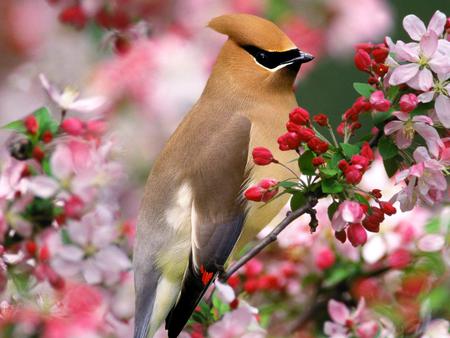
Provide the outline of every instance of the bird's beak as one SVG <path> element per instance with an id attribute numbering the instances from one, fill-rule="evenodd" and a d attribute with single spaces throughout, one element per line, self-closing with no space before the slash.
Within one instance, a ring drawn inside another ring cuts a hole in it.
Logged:
<path id="1" fill-rule="evenodd" d="M 297 49 L 296 52 L 297 55 L 295 56 L 291 59 L 283 63 L 288 64 L 292 64 L 296 63 L 297 64 L 301 64 L 306 63 L 314 59 L 314 58 L 315 57 L 310 54 Z"/>

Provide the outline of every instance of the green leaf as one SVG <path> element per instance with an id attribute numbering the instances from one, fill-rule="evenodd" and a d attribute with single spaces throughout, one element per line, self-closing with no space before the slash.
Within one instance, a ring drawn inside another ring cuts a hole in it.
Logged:
<path id="1" fill-rule="evenodd" d="M 296 182 L 288 181 L 282 181 L 278 183 L 278 186 L 285 188 L 291 188 L 299 186 L 300 185 Z"/>
<path id="2" fill-rule="evenodd" d="M 390 86 L 387 92 L 387 97 L 391 102 L 395 99 L 398 94 L 400 90 L 400 87 L 398 86 Z"/>
<path id="3" fill-rule="evenodd" d="M 381 155 L 384 160 L 386 160 L 390 159 L 394 157 L 398 154 L 398 149 L 390 137 L 387 137 L 383 135 L 380 139 L 378 143 L 378 148 Z"/>
<path id="4" fill-rule="evenodd" d="M 294 211 L 305 205 L 307 202 L 307 198 L 306 198 L 304 193 L 299 191 L 294 194 L 293 195 L 290 201 L 290 207 L 292 211 Z"/>
<path id="5" fill-rule="evenodd" d="M 354 89 L 361 95 L 367 98 L 369 98 L 372 93 L 376 91 L 376 89 L 370 85 L 366 83 L 355 82 L 353 85 Z"/>
<path id="6" fill-rule="evenodd" d="M 332 156 L 328 166 L 331 168 L 338 168 L 338 164 L 344 157 L 339 153 L 334 153 Z"/>
<path id="7" fill-rule="evenodd" d="M 332 287 L 338 284 L 353 275 L 357 272 L 358 268 L 355 264 L 349 263 L 348 264 L 344 264 L 336 265 L 330 269 L 326 272 L 326 276 L 324 280 L 323 286 L 326 288 Z"/>
<path id="8" fill-rule="evenodd" d="M 26 296 L 28 293 L 30 285 L 30 279 L 28 274 L 24 273 L 19 273 L 13 272 L 9 274 L 12 281 L 18 293 L 23 296 Z"/>
<path id="9" fill-rule="evenodd" d="M 392 107 L 388 112 L 373 112 L 372 114 L 372 118 L 375 125 L 380 125 L 389 118 L 390 118 L 394 110 Z"/>
<path id="10" fill-rule="evenodd" d="M 61 229 L 61 237 L 63 244 L 68 245 L 73 243 L 68 232 L 66 228 L 62 228 L 64 229 Z"/>
<path id="11" fill-rule="evenodd" d="M 312 163 L 312 160 L 315 156 L 312 151 L 308 150 L 301 155 L 298 161 L 300 169 L 302 174 L 307 175 L 314 175 L 315 173 L 315 168 Z"/>
<path id="12" fill-rule="evenodd" d="M 388 160 L 383 160 L 384 167 L 388 177 L 392 177 L 398 171 L 400 164 L 402 160 L 403 159 L 398 156 L 393 157 L 395 158 L 386 159 Z"/>
<path id="13" fill-rule="evenodd" d="M 45 158 L 42 162 L 42 168 L 44 173 L 49 176 L 52 176 L 52 173 L 49 159 L 47 158 Z"/>
<path id="14" fill-rule="evenodd" d="M 325 193 L 338 193 L 343 191 L 343 185 L 339 183 L 336 179 L 323 179 L 321 182 L 322 191 Z"/>
<path id="15" fill-rule="evenodd" d="M 335 202 L 334 202 L 330 204 L 327 210 L 327 213 L 330 221 L 332 220 L 333 216 L 337 209 L 339 205 L 339 203 Z"/>
<path id="16" fill-rule="evenodd" d="M 370 205 L 366 198 L 360 194 L 356 193 L 355 192 L 354 198 L 359 202 L 369 207 L 370 207 Z"/>
<path id="17" fill-rule="evenodd" d="M 330 168 L 320 168 L 320 173 L 326 178 L 330 178 L 335 176 L 340 172 L 336 169 Z"/>
<path id="18" fill-rule="evenodd" d="M 358 154 L 360 151 L 360 147 L 356 145 L 352 144 L 344 143 L 340 143 L 340 145 L 344 154 L 347 158 L 349 158 L 354 155 Z"/>
<path id="19" fill-rule="evenodd" d="M 17 121 L 13 121 L 1 127 L 2 129 L 6 129 L 15 131 L 16 132 L 25 134 L 27 131 L 27 130 L 24 124 L 23 120 L 15 120 Z"/>
<path id="20" fill-rule="evenodd" d="M 59 125 L 59 123 L 55 120 L 46 107 L 42 107 L 37 110 L 33 112 L 33 114 L 36 118 L 39 124 L 39 136 L 40 134 L 41 136 L 44 131 L 49 130 L 53 134 L 57 132 Z"/>
<path id="21" fill-rule="evenodd" d="M 429 222 L 427 223 L 425 227 L 425 231 L 428 233 L 437 233 L 440 231 L 441 225 L 441 220 L 438 218 L 434 218 Z"/>
<path id="22" fill-rule="evenodd" d="M 426 300 L 428 301 L 430 308 L 431 312 L 436 312 L 442 309 L 445 309 L 449 298 L 450 294 L 449 290 L 443 287 L 438 287 L 433 289 L 432 289 L 428 295 L 426 296 Z"/>

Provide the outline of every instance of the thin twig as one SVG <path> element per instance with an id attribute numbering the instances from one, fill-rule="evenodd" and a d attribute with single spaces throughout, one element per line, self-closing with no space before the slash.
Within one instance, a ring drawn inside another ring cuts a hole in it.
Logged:
<path id="1" fill-rule="evenodd" d="M 277 239 L 277 236 L 293 221 L 302 215 L 307 213 L 311 214 L 313 213 L 312 209 L 317 203 L 317 197 L 310 197 L 307 203 L 302 207 L 292 212 L 289 212 L 285 218 L 272 230 L 270 234 L 265 237 L 256 245 L 231 266 L 228 270 L 221 274 L 219 278 L 221 282 L 226 282 L 228 278 L 266 247 Z"/>

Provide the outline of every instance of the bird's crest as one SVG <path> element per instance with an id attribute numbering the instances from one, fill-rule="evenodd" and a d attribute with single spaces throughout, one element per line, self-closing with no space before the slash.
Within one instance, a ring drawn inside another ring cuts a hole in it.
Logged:
<path id="1" fill-rule="evenodd" d="M 209 27 L 220 33 L 224 34 L 241 46 L 253 46 L 268 51 L 274 51 L 279 52 L 297 48 L 294 43 L 290 40 L 282 30 L 273 23 L 265 19 L 253 15 L 245 14 L 227 14 L 212 19 L 208 24 Z"/>

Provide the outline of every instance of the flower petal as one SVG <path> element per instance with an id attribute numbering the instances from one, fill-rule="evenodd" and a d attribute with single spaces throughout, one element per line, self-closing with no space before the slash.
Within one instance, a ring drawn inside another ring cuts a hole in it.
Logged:
<path id="1" fill-rule="evenodd" d="M 419 41 L 426 31 L 426 28 L 423 22 L 415 15 L 407 15 L 403 20 L 403 26 L 405 30 L 413 40 L 418 41 Z"/>
<path id="2" fill-rule="evenodd" d="M 430 70 L 426 68 L 425 68 L 421 70 L 416 74 L 416 75 L 408 81 L 407 80 L 407 85 L 414 89 L 418 90 L 427 91 L 433 86 L 433 76 Z"/>
<path id="3" fill-rule="evenodd" d="M 427 234 L 420 239 L 418 243 L 418 247 L 421 251 L 428 252 L 433 252 L 441 250 L 444 246 L 445 242 L 445 238 L 441 235 L 437 234 Z"/>
<path id="4" fill-rule="evenodd" d="M 443 95 L 439 95 L 436 99 L 435 103 L 435 107 L 436 113 L 440 121 L 446 128 L 450 128 L 450 98 L 446 96 Z"/>
<path id="5" fill-rule="evenodd" d="M 413 156 L 414 160 L 418 163 L 425 162 L 431 160 L 431 159 L 428 152 L 426 148 L 422 146 L 421 146 L 417 148 L 416 149 L 413 154 Z"/>
<path id="6" fill-rule="evenodd" d="M 433 125 L 433 120 L 429 117 L 425 115 L 417 115 L 419 116 L 414 116 L 412 120 L 414 122 L 420 122 L 425 123 L 429 125 Z"/>
<path id="7" fill-rule="evenodd" d="M 403 128 L 404 124 L 402 121 L 392 121 L 388 123 L 387 123 L 384 128 L 384 133 L 387 135 L 389 135 Z"/>
<path id="8" fill-rule="evenodd" d="M 106 101 L 106 98 L 102 97 L 98 96 L 100 97 L 94 97 L 83 99 L 77 100 L 72 103 L 67 107 L 68 109 L 82 113 L 87 113 L 92 112 L 100 108 L 105 105 Z"/>
<path id="9" fill-rule="evenodd" d="M 418 100 L 423 103 L 427 103 L 431 101 L 433 99 L 435 92 L 433 91 L 428 91 L 423 93 L 418 96 Z"/>
<path id="10" fill-rule="evenodd" d="M 338 324 L 345 325 L 346 321 L 350 318 L 350 313 L 348 309 L 345 304 L 331 299 L 328 304 L 328 311 L 331 318 L 334 322 Z"/>
<path id="11" fill-rule="evenodd" d="M 412 141 L 412 137 L 408 136 L 410 135 L 404 131 L 406 130 L 399 130 L 395 135 L 395 143 L 398 147 L 400 149 L 405 149 L 407 148 L 411 145 Z"/>
<path id="12" fill-rule="evenodd" d="M 423 54 L 426 58 L 430 58 L 436 51 L 438 46 L 438 37 L 434 32 L 431 32 L 424 34 L 420 41 L 420 47 L 423 53 Z"/>
<path id="13" fill-rule="evenodd" d="M 418 62 L 420 58 L 419 56 L 420 50 L 420 45 L 417 43 L 408 43 L 406 44 L 402 41 L 398 41 L 394 50 L 396 59 L 399 61 Z"/>
<path id="14" fill-rule="evenodd" d="M 59 188 L 58 182 L 52 178 L 47 176 L 39 175 L 41 176 L 35 176 L 29 179 L 27 186 L 28 189 L 35 195 L 42 198 L 48 198 L 52 196 L 56 193 Z"/>
<path id="15" fill-rule="evenodd" d="M 419 65 L 415 63 L 411 63 L 409 64 L 401 65 L 394 69 L 394 70 L 391 75 L 389 82 L 390 85 L 398 85 L 406 82 L 413 78 L 419 71 Z"/>
<path id="16" fill-rule="evenodd" d="M 428 64 L 433 71 L 437 73 L 439 78 L 448 78 L 448 74 L 450 71 L 450 52 L 446 54 L 435 53 L 432 58 L 428 61 Z"/>
<path id="17" fill-rule="evenodd" d="M 439 36 L 443 33 L 446 22 L 446 15 L 438 10 L 433 14 L 433 15 L 428 25 L 427 30 L 428 32 L 432 31 L 438 36 Z"/>

